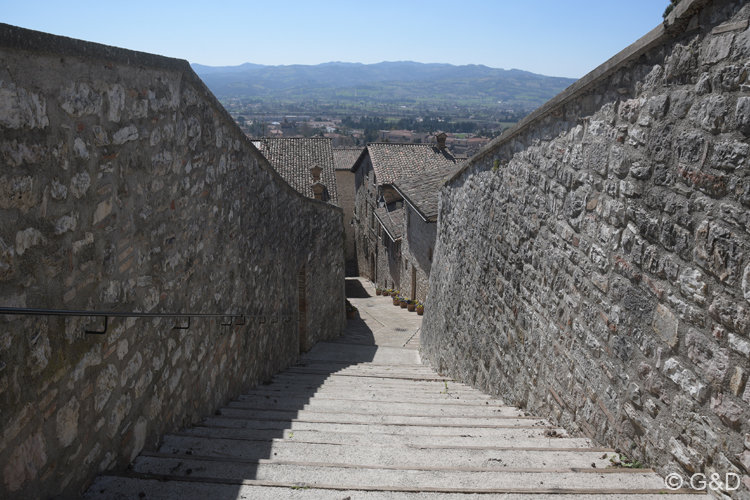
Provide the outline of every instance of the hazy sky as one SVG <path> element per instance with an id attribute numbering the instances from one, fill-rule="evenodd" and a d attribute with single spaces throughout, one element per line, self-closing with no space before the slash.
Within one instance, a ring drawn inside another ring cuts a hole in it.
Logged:
<path id="1" fill-rule="evenodd" d="M 517 68 L 551 76 L 581 77 L 658 25 L 668 0 L 402 0 L 352 1 L 326 0 L 317 2 L 312 0 L 258 1 L 131 0 L 122 2 L 92 1 L 0 0 L 0 22 L 60 35 L 179 58 L 211 66 L 236 65 L 246 62 L 262 64 L 315 64 L 333 61 L 372 63 L 405 60 L 462 64 L 477 64 L 506 69 Z"/>

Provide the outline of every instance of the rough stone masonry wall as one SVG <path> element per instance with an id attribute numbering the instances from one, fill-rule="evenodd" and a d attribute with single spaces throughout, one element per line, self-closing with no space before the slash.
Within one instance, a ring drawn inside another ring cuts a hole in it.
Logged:
<path id="1" fill-rule="evenodd" d="M 368 156 L 355 172 L 355 183 L 354 216 L 355 220 L 354 235 L 357 264 L 359 275 L 375 281 L 372 257 L 375 253 L 376 246 L 370 231 L 372 214 L 372 207 L 371 200 L 374 200 L 374 173 Z"/>
<path id="2" fill-rule="evenodd" d="M 307 308 L 309 344 L 341 334 L 344 322 L 342 212 L 337 208 L 302 197 L 281 180 L 185 62 L 0 25 L 0 305 L 37 308 L 128 311 L 261 314 L 270 316 L 264 325 L 249 319 L 244 327 L 219 326 L 220 320 L 193 319 L 188 330 L 176 330 L 172 319 L 112 319 L 107 335 L 86 335 L 83 330 L 101 328 L 103 321 L 89 318 L 0 316 L 0 498 L 41 498 L 78 492 L 99 471 L 125 467 L 144 447 L 153 450 L 164 433 L 198 421 L 228 400 L 294 362 L 298 356 L 298 274 L 305 264 L 308 283 Z M 294 321 L 278 321 L 277 315 L 294 315 Z"/>
<path id="3" fill-rule="evenodd" d="M 406 212 L 404 234 L 402 241 L 402 249 L 404 268 L 402 272 L 401 287 L 402 291 L 407 297 L 424 302 L 429 290 L 429 274 L 431 270 L 430 254 L 436 239 L 436 223 L 425 222 L 407 202 L 404 207 Z M 412 268 L 416 269 L 416 291 L 412 289 Z"/>
<path id="4" fill-rule="evenodd" d="M 347 170 L 338 170 L 335 172 L 337 184 L 337 190 L 339 205 L 344 210 L 344 220 L 343 222 L 345 231 L 344 252 L 344 257 L 347 265 L 356 268 L 355 240 L 354 235 L 354 229 L 352 224 L 355 199 L 355 174 Z"/>
<path id="5" fill-rule="evenodd" d="M 748 498 L 750 459 L 750 303 L 750 82 L 747 75 L 750 68 L 750 4 L 717 0 L 706 5 L 684 0 L 664 28 L 658 28 L 491 145 L 442 189 L 437 247 L 422 335 L 423 355 L 441 371 L 533 411 L 543 413 L 570 430 L 615 447 L 663 472 L 740 473 L 746 485 L 738 496 Z"/>

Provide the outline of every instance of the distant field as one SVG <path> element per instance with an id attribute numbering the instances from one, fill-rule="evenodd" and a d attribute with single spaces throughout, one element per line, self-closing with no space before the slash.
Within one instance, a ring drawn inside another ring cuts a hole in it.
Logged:
<path id="1" fill-rule="evenodd" d="M 553 97 L 575 81 L 567 78 L 551 77 L 518 70 L 505 70 L 473 65 L 463 66 L 401 62 L 364 65 L 337 63 L 314 66 L 250 66 L 246 69 L 195 67 L 198 73 L 214 94 L 220 98 L 246 98 L 264 102 L 325 102 L 338 110 L 355 109 L 367 109 L 376 105 L 404 106 L 408 108 L 460 106 L 495 108 L 511 106 L 517 108 L 534 109 Z"/>

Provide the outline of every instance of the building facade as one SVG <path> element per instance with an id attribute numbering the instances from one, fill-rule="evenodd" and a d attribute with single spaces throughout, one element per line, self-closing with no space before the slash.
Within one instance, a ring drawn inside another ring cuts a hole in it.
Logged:
<path id="1" fill-rule="evenodd" d="M 355 175 L 351 169 L 363 151 L 363 147 L 358 148 L 335 148 L 333 152 L 336 182 L 339 205 L 344 211 L 344 249 L 346 264 L 346 272 L 347 276 L 357 276 L 357 265 L 354 236 L 354 226 L 353 222 L 355 195 Z"/>
<path id="2" fill-rule="evenodd" d="M 351 170 L 355 173 L 355 199 L 354 220 L 356 255 L 360 276 L 366 277 L 383 288 L 408 289 L 407 297 L 414 298 L 419 285 L 412 286 L 412 274 L 423 290 L 427 289 L 425 269 L 429 267 L 426 263 L 419 266 L 419 272 L 411 267 L 416 260 L 403 257 L 404 239 L 407 228 L 407 218 L 413 219 L 404 203 L 404 198 L 395 185 L 399 180 L 412 179 L 414 183 L 419 184 L 424 175 L 435 170 L 455 168 L 455 160 L 445 148 L 445 136 L 441 135 L 436 145 L 380 143 L 369 143 Z M 421 260 L 427 259 L 430 245 L 417 243 Z M 429 227 L 421 231 L 415 226 L 413 230 L 416 243 L 418 233 L 425 233 L 419 240 L 429 241 Z M 431 240 L 436 239 L 433 233 Z"/>

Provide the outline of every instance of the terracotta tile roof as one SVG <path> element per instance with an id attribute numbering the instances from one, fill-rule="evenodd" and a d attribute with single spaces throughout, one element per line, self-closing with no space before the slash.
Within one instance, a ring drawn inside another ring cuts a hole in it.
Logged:
<path id="1" fill-rule="evenodd" d="M 397 179 L 408 177 L 428 170 L 455 165 L 455 160 L 449 151 L 440 149 L 428 144 L 371 143 L 370 143 L 366 147 L 371 159 L 376 177 L 377 184 L 381 185 L 392 184 Z M 357 164 L 351 169 L 356 170 Z"/>
<path id="2" fill-rule="evenodd" d="M 419 212 L 422 217 L 431 222 L 437 221 L 438 211 L 438 203 L 440 187 L 460 168 L 460 164 L 454 164 L 429 170 L 417 175 L 397 180 L 394 184 L 395 187 L 414 208 Z"/>
<path id="3" fill-rule="evenodd" d="M 313 184 L 313 178 L 310 169 L 316 165 L 322 168 L 320 182 L 327 188 L 322 200 L 335 204 L 338 203 L 332 143 L 329 138 L 264 138 L 253 142 L 274 168 L 292 187 L 304 196 L 314 199 Z"/>
<path id="4" fill-rule="evenodd" d="M 375 215 L 382 224 L 391 237 L 394 242 L 402 238 L 405 212 L 403 207 L 389 210 L 387 207 L 375 209 Z"/>
<path id="5" fill-rule="evenodd" d="M 335 170 L 350 170 L 358 159 L 364 148 L 360 147 L 358 148 L 334 148 L 333 151 Z"/>

